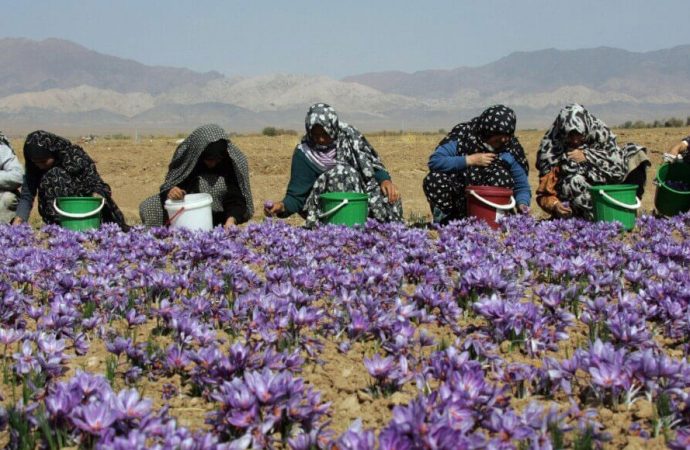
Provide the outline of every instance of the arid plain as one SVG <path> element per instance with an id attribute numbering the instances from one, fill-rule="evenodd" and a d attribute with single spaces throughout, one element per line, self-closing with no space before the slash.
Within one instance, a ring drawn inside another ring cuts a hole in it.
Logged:
<path id="1" fill-rule="evenodd" d="M 369 377 L 361 361 L 372 350 L 365 345 L 356 344 L 346 355 L 339 352 L 332 341 L 327 341 L 322 356 L 327 365 L 308 364 L 301 375 L 307 383 L 320 391 L 325 401 L 332 402 L 332 428 L 338 433 L 344 432 L 354 418 L 361 418 L 365 427 L 380 429 L 390 420 L 392 406 L 409 402 L 415 395 L 414 387 L 409 386 L 389 398 L 372 398 L 361 388 L 367 385 Z M 92 141 L 81 144 L 96 161 L 100 173 L 111 186 L 116 200 L 132 225 L 139 223 L 138 204 L 146 197 L 156 192 L 165 175 L 168 163 L 180 136 L 148 136 L 136 138 L 117 136 L 98 136 Z M 394 134 L 372 133 L 368 139 L 378 151 L 403 195 L 406 219 L 413 215 L 430 215 L 420 184 L 426 173 L 426 161 L 443 134 Z M 289 175 L 291 154 L 300 136 L 286 135 L 271 137 L 256 135 L 242 135 L 231 138 L 248 156 L 256 212 L 253 220 L 262 220 L 261 206 L 264 200 L 282 198 Z M 180 379 L 176 377 L 155 381 L 143 381 L 137 386 L 142 395 L 153 399 L 155 409 L 169 403 L 171 413 L 183 425 L 193 429 L 206 428 L 205 417 L 216 407 L 184 392 L 169 401 L 162 398 L 163 381 L 182 386 Z M 689 127 L 648 129 L 616 130 L 620 143 L 634 142 L 647 147 L 653 164 L 648 177 L 647 192 L 643 200 L 643 211 L 652 211 L 654 194 L 653 178 L 664 152 L 680 139 L 690 133 Z M 614 437 L 609 448 L 663 448 L 664 442 L 662 436 L 646 441 L 628 435 L 627 431 L 633 417 L 651 421 L 650 402 L 640 401 L 629 411 L 600 410 L 601 421 Z M 96 373 L 104 373 L 108 353 L 101 339 L 93 342 L 88 354 L 70 359 L 67 375 L 71 376 L 79 368 Z M 530 182 L 533 188 L 537 185 L 537 175 L 534 166 L 536 152 L 544 130 L 518 131 L 518 136 L 526 150 L 530 164 Z M 573 337 L 560 346 L 558 355 L 571 354 L 586 337 L 586 329 L 581 326 L 573 330 Z M 137 339 L 143 341 L 154 325 L 149 323 L 138 331 Z M 22 137 L 16 136 L 11 142 L 21 159 Z M 511 361 L 524 361 L 518 351 L 504 356 Z M 528 400 L 515 399 L 513 405 L 518 409 L 523 408 Z M 34 208 L 31 223 L 39 226 L 40 220 Z M 431 334 L 442 334 L 444 330 L 430 328 Z M 542 215 L 533 203 L 533 215 Z M 6 443 L 7 435 L 0 437 L 0 445 Z M 291 223 L 300 224 L 299 218 L 293 216 Z M 125 387 L 120 380 L 115 384 L 118 389 Z M 680 350 L 674 349 L 672 354 L 675 358 Z M 67 135 L 76 142 L 81 138 Z M 161 346 L 167 345 L 169 341 L 161 340 Z M 8 388 L 0 383 L 0 390 Z"/>
<path id="2" fill-rule="evenodd" d="M 183 136 L 130 136 L 119 134 L 107 136 L 97 136 L 94 140 L 80 144 L 96 161 L 99 172 L 112 188 L 115 199 L 131 224 L 139 224 L 138 205 L 143 199 L 155 193 L 163 180 L 171 157 L 176 147 L 176 141 Z M 422 190 L 422 181 L 427 171 L 427 158 L 444 135 L 436 133 L 371 133 L 366 136 L 378 152 L 402 194 L 406 220 L 413 215 L 431 215 Z M 299 140 L 299 135 L 283 135 L 272 137 L 260 135 L 239 135 L 232 137 L 232 141 L 246 154 L 250 167 L 250 177 L 255 209 L 254 220 L 263 218 L 261 206 L 266 199 L 282 200 L 289 177 L 291 156 L 295 146 Z M 647 189 L 643 201 L 643 211 L 653 211 L 654 184 L 653 178 L 665 152 L 677 141 L 690 134 L 690 127 L 675 128 L 629 129 L 614 130 L 618 136 L 618 144 L 633 142 L 647 147 L 653 166 L 648 173 Z M 528 155 L 530 166 L 529 180 L 534 191 L 538 183 L 538 177 L 534 165 L 539 143 L 544 134 L 544 130 L 529 130 L 516 133 Z M 12 141 L 13 146 L 22 161 L 23 138 L 15 137 Z M 34 207 L 31 222 L 37 226 L 40 222 Z M 533 215 L 541 216 L 539 209 L 533 201 Z M 74 142 L 79 142 L 80 137 L 67 135 Z M 297 217 L 290 222 L 300 223 Z"/>

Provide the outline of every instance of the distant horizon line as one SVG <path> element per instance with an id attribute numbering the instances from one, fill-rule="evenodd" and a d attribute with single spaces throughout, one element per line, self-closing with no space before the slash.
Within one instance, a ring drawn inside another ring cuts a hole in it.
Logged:
<path id="1" fill-rule="evenodd" d="M 41 129 L 55 133 L 67 138 L 78 144 L 78 138 L 91 136 L 105 140 L 120 141 L 142 139 L 174 139 L 186 137 L 194 130 L 190 127 L 187 132 L 182 132 L 177 129 L 172 129 L 150 127 L 137 128 L 98 130 L 94 127 L 86 128 L 57 126 L 56 128 L 45 127 L 29 128 L 19 134 L 15 133 L 4 133 L 6 137 L 11 140 L 21 139 L 33 131 Z M 451 129 L 440 128 L 436 130 L 416 130 L 412 129 L 402 130 L 385 129 L 363 132 L 366 136 L 375 137 L 414 135 L 446 135 Z M 230 137 L 256 137 L 277 138 L 292 137 L 297 138 L 305 132 L 292 129 L 280 129 L 285 132 L 274 135 L 265 135 L 262 130 L 238 132 L 231 131 L 227 132 Z M 664 126 L 650 126 L 653 122 L 647 122 L 645 127 L 625 127 L 623 123 L 610 126 L 611 130 L 643 130 L 666 129 L 677 129 L 690 128 L 690 125 Z M 550 128 L 528 127 L 516 129 L 516 133 L 523 132 L 545 132 Z M 88 129 L 92 131 L 82 131 Z"/>
<path id="2" fill-rule="evenodd" d="M 90 47 L 79 42 L 64 38 L 56 37 L 49 37 L 41 39 L 37 39 L 21 36 L 0 36 L 0 40 L 22 40 L 39 43 L 47 41 L 59 41 L 75 45 L 102 55 L 130 61 L 152 68 L 185 69 L 201 75 L 217 74 L 229 79 L 236 78 L 251 78 L 264 76 L 281 75 L 312 76 L 322 76 L 340 80 L 354 76 L 384 73 L 400 73 L 408 75 L 413 75 L 417 73 L 431 71 L 451 71 L 459 69 L 474 69 L 483 67 L 494 63 L 515 54 L 526 53 L 536 53 L 549 51 L 566 52 L 572 52 L 603 49 L 622 51 L 634 54 L 644 54 L 690 46 L 690 41 L 689 43 L 643 51 L 636 51 L 623 48 L 604 45 L 599 46 L 570 49 L 551 47 L 532 50 L 514 50 L 490 62 L 478 65 L 465 65 L 443 68 L 427 68 L 408 71 L 400 69 L 393 69 L 373 70 L 341 76 L 333 76 L 320 73 L 279 71 L 250 74 L 229 74 L 217 69 L 203 71 L 184 66 L 151 64 L 129 57 L 104 52 Z"/>

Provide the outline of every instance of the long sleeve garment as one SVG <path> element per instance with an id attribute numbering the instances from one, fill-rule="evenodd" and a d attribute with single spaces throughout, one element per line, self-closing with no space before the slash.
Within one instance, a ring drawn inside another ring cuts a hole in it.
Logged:
<path id="1" fill-rule="evenodd" d="M 463 171 L 467 166 L 466 155 L 459 156 L 457 150 L 457 140 L 451 140 L 443 144 L 438 146 L 429 159 L 428 166 L 431 171 L 448 173 L 459 172 Z"/>
<path id="2" fill-rule="evenodd" d="M 16 191 L 22 185 L 24 172 L 21 164 L 13 151 L 9 146 L 0 143 L 0 191 Z"/>
<path id="3" fill-rule="evenodd" d="M 429 159 L 428 166 L 431 171 L 447 173 L 459 173 L 464 171 L 467 167 L 467 156 L 461 156 L 457 154 L 457 141 L 451 140 L 443 144 L 438 146 Z M 514 182 L 514 193 L 517 204 L 530 205 L 531 193 L 527 173 L 512 154 L 506 152 L 498 153 L 499 158 L 507 164 Z"/>
<path id="4" fill-rule="evenodd" d="M 511 153 L 501 153 L 499 158 L 508 165 L 515 184 L 513 189 L 515 198 L 518 205 L 525 205 L 529 206 L 531 198 L 531 192 L 527 174 L 523 168 Z"/>
<path id="5" fill-rule="evenodd" d="M 28 221 L 38 189 L 41 179 L 41 174 L 30 172 L 24 174 L 19 201 L 16 212 L 16 216 L 21 218 L 24 222 Z"/>
<path id="6" fill-rule="evenodd" d="M 293 154 L 291 165 L 291 173 L 286 192 L 283 202 L 285 207 L 285 212 L 281 216 L 286 217 L 302 210 L 316 180 L 323 172 L 307 159 L 304 153 L 297 147 Z M 392 179 L 386 170 L 378 169 L 374 171 L 374 177 L 379 184 L 384 181 Z"/>

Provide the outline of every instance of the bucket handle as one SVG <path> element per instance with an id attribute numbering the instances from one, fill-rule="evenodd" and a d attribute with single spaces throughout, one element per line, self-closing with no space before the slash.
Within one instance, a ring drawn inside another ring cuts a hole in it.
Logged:
<path id="1" fill-rule="evenodd" d="M 599 194 L 611 203 L 622 208 L 633 210 L 638 210 L 641 206 L 641 200 L 636 196 L 636 204 L 630 205 L 623 203 L 615 199 L 610 196 L 603 190 L 598 190 Z"/>
<path id="2" fill-rule="evenodd" d="M 69 218 L 74 219 L 82 219 L 87 218 L 99 213 L 105 205 L 105 198 L 101 198 L 101 205 L 96 209 L 90 212 L 84 213 L 69 213 L 61 210 L 57 205 L 57 199 L 54 199 L 53 204 L 54 209 L 58 212 L 59 215 Z"/>
<path id="3" fill-rule="evenodd" d="M 516 202 L 515 198 L 511 194 L 511 202 L 507 205 L 499 205 L 485 199 L 479 195 L 473 190 L 469 190 L 470 194 L 483 203 L 496 209 L 501 210 L 510 210 L 516 207 Z"/>
<path id="4" fill-rule="evenodd" d="M 346 198 L 341 201 L 342 202 L 324 213 L 318 214 L 318 218 L 321 219 L 326 218 L 330 216 L 336 212 L 349 203 L 349 200 Z"/>
<path id="5" fill-rule="evenodd" d="M 166 221 L 165 226 L 169 226 L 173 221 L 185 211 L 185 207 L 182 207 L 179 209 Z"/>

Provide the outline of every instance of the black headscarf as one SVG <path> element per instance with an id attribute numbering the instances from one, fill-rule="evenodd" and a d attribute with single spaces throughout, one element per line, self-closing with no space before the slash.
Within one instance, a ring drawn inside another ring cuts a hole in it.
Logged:
<path id="1" fill-rule="evenodd" d="M 513 136 L 498 152 L 507 152 L 513 155 L 527 174 L 529 169 L 526 156 L 523 148 L 514 134 L 516 127 L 516 115 L 512 109 L 503 105 L 495 105 L 488 108 L 479 115 L 468 122 L 459 123 L 440 141 L 439 146 L 443 145 L 451 141 L 457 141 L 457 155 L 463 156 L 490 151 L 485 145 L 485 140 L 489 137 L 502 134 Z M 471 179 L 473 173 L 485 169 L 478 167 L 469 167 L 468 171 Z M 498 160 L 493 164 L 499 164 Z"/>
<path id="2" fill-rule="evenodd" d="M 80 146 L 72 144 L 69 140 L 46 131 L 38 130 L 29 134 L 26 139 L 23 150 L 27 175 L 28 173 L 39 174 L 43 172 L 33 163 L 32 159 L 50 157 L 56 158 L 54 167 L 59 167 L 66 171 L 70 176 L 76 179 L 85 191 L 96 193 L 104 197 L 111 197 L 110 187 L 105 183 L 97 172 L 94 161 Z"/>
<path id="3" fill-rule="evenodd" d="M 79 195 L 89 195 L 96 193 L 105 199 L 107 207 L 104 211 L 103 221 L 116 223 L 124 230 L 128 229 L 123 215 L 112 198 L 112 193 L 110 187 L 98 174 L 95 163 L 91 158 L 80 146 L 72 144 L 69 140 L 46 131 L 40 130 L 30 133 L 27 137 L 23 148 L 27 178 L 39 183 L 46 173 L 40 169 L 33 163 L 32 158 L 54 157 L 55 162 L 53 167 L 62 169 L 69 177 L 55 176 L 51 184 L 44 193 L 47 198 L 56 197 L 55 192 L 62 192 L 62 188 L 67 185 L 78 187 Z M 47 223 L 57 222 L 57 215 L 48 201 L 39 195 L 39 213 Z"/>

